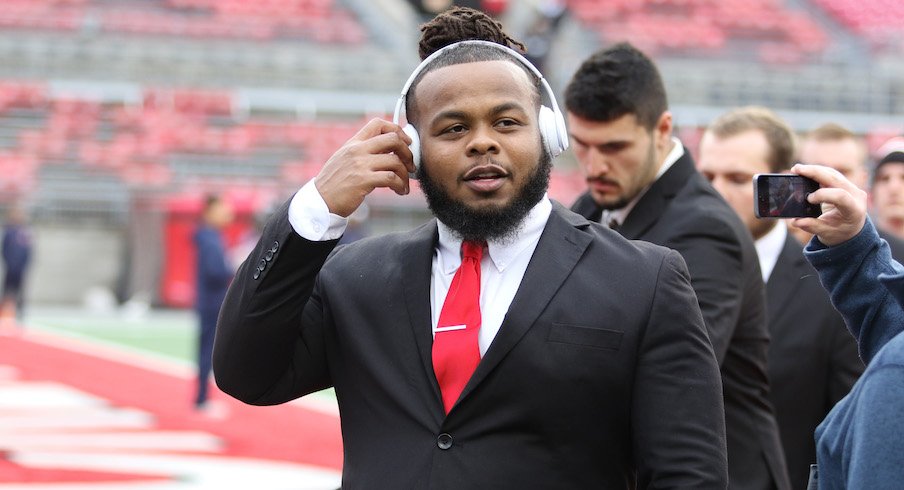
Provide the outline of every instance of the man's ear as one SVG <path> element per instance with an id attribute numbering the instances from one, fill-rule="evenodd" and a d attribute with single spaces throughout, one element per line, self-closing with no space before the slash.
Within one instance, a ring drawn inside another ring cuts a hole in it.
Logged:
<path id="1" fill-rule="evenodd" d="M 656 139 L 656 143 L 659 148 L 666 148 L 671 140 L 673 125 L 671 111 L 665 111 L 659 118 L 654 129 L 654 134 Z"/>

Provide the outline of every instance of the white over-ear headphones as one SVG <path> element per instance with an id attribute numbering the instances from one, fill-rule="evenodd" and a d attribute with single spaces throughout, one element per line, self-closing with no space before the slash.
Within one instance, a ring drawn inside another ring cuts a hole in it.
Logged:
<path id="1" fill-rule="evenodd" d="M 552 90 L 548 83 L 538 69 L 519 53 L 510 48 L 497 43 L 480 40 L 465 40 L 443 47 L 424 59 L 413 72 L 404 85 L 394 110 L 393 123 L 399 124 L 401 113 L 405 105 L 408 91 L 421 72 L 435 59 L 447 52 L 461 45 L 478 45 L 487 46 L 505 52 L 526 67 L 537 77 L 544 89 L 550 101 L 552 108 L 541 105 L 538 118 L 538 125 L 544 150 L 552 157 L 556 157 L 568 148 L 569 140 L 564 117 L 559 108 Z M 409 146 L 413 155 L 415 166 L 420 166 L 420 147 L 419 136 L 416 129 L 409 123 L 402 129 L 413 140 Z"/>

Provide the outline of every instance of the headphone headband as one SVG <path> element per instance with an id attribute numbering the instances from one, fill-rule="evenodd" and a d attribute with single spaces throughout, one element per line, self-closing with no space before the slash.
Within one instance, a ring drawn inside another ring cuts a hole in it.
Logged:
<path id="1" fill-rule="evenodd" d="M 557 156 L 569 147 L 569 141 L 565 121 L 550 86 L 538 69 L 523 56 L 512 49 L 497 43 L 480 40 L 465 40 L 444 47 L 431 54 L 420 63 L 412 73 L 404 85 L 394 110 L 392 123 L 399 125 L 401 113 L 405 105 L 410 88 L 418 77 L 435 59 L 456 48 L 463 45 L 485 46 L 506 54 L 520 63 L 536 76 L 545 91 L 552 107 L 550 108 L 541 104 L 537 121 L 544 150 L 552 157 Z M 416 167 L 420 164 L 420 140 L 416 129 L 410 124 L 406 124 L 402 130 L 412 138 L 410 146 Z"/>
<path id="2" fill-rule="evenodd" d="M 398 124 L 402 109 L 404 105 L 411 86 L 424 69 L 426 69 L 431 62 L 446 53 L 460 46 L 465 45 L 486 46 L 503 52 L 511 56 L 532 72 L 537 78 L 546 92 L 550 100 L 551 108 L 558 115 L 560 111 L 552 90 L 542 73 L 528 60 L 522 55 L 516 51 L 506 46 L 493 42 L 481 40 L 464 40 L 446 46 L 436 51 L 423 60 L 415 69 L 404 84 L 394 110 L 393 119 L 394 124 Z"/>

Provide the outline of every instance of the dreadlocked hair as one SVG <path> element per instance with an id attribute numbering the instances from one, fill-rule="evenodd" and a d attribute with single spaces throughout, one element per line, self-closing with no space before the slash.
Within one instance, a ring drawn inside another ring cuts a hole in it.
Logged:
<path id="1" fill-rule="evenodd" d="M 482 11 L 466 7 L 454 7 L 439 14 L 433 19 L 419 27 L 422 33 L 418 48 L 420 58 L 423 60 L 431 54 L 448 45 L 467 40 L 480 40 L 493 42 L 516 50 L 522 53 L 526 51 L 525 46 L 504 32 L 502 24 Z"/>

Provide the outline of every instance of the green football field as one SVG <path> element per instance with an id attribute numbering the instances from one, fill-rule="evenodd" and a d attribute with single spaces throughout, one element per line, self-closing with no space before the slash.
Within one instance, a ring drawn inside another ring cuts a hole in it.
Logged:
<path id="1" fill-rule="evenodd" d="M 93 311 L 89 309 L 36 307 L 29 310 L 23 320 L 27 328 L 101 344 L 138 355 L 152 357 L 187 366 L 195 366 L 197 343 L 197 318 L 192 310 L 169 310 L 131 311 L 127 309 L 108 311 Z M 335 401 L 335 395 L 331 389 L 310 395 Z"/>
<path id="2" fill-rule="evenodd" d="M 179 363 L 193 363 L 195 359 L 196 339 L 196 318 L 191 310 L 154 310 L 144 313 L 128 313 L 116 311 L 93 311 L 86 309 L 35 308 L 25 316 L 24 321 L 27 327 L 67 336 L 120 347 L 157 357 L 163 357 Z"/>

